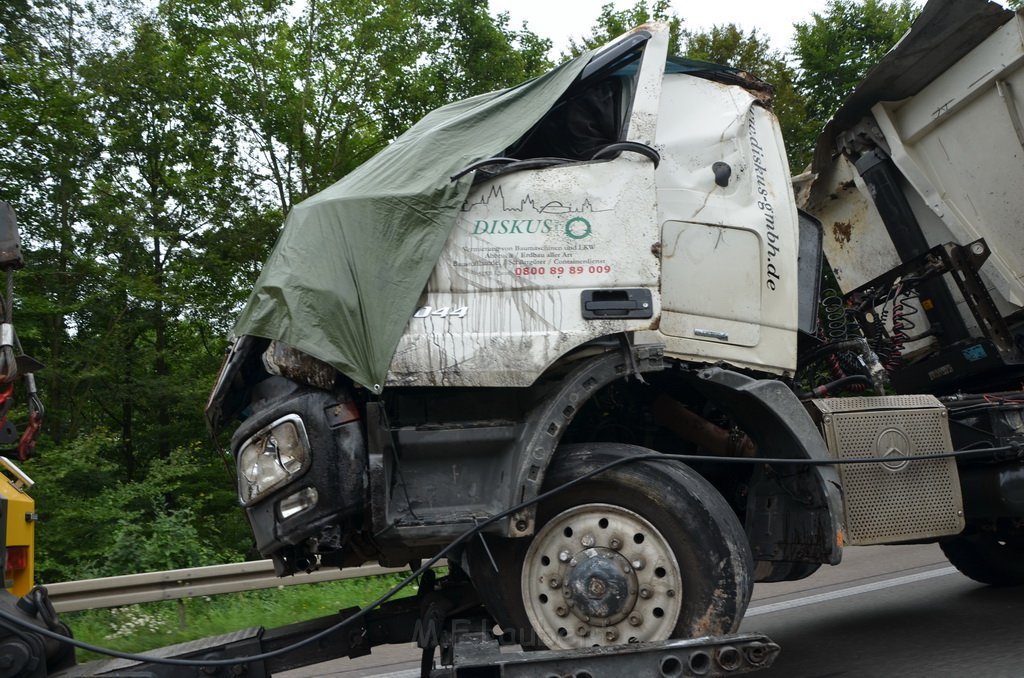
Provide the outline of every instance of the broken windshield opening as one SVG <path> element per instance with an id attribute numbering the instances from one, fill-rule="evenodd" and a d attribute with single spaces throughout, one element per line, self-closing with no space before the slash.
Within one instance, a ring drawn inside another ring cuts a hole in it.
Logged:
<path id="1" fill-rule="evenodd" d="M 624 140 L 628 127 L 629 117 L 639 71 L 637 66 L 650 35 L 645 32 L 639 32 L 611 49 L 597 55 L 588 65 L 577 82 L 565 93 L 539 122 L 505 151 L 504 156 L 516 160 L 549 158 L 570 161 L 591 160 L 595 153 L 609 144 Z"/>
<path id="2" fill-rule="evenodd" d="M 553 157 L 577 161 L 591 159 L 596 152 L 607 145 L 623 139 L 628 121 L 628 113 L 635 88 L 635 75 L 625 76 L 613 74 L 558 102 L 541 121 L 504 154 L 508 157 L 518 159 Z"/>

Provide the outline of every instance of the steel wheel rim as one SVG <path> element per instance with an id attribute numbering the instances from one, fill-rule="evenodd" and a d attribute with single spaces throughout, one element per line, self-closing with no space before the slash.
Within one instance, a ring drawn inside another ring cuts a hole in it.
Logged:
<path id="1" fill-rule="evenodd" d="M 592 503 L 569 508 L 553 518 L 538 530 L 527 552 L 521 576 L 521 590 L 526 614 L 538 637 L 550 649 L 567 649 L 669 639 L 679 619 L 683 595 L 681 576 L 677 560 L 667 540 L 647 519 L 628 509 L 604 503 Z"/>

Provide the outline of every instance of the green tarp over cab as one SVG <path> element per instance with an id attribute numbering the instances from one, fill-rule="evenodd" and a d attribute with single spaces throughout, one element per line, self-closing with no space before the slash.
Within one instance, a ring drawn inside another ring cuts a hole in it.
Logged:
<path id="1" fill-rule="evenodd" d="M 380 391 L 398 342 L 442 250 L 472 183 L 472 173 L 452 183 L 450 177 L 468 164 L 497 155 L 527 132 L 552 106 L 583 70 L 591 55 L 586 54 L 534 80 L 508 90 L 481 95 L 433 111 L 376 156 L 333 185 L 294 207 L 235 327 L 235 336 L 250 335 L 279 340 L 323 361 L 375 392 Z"/>

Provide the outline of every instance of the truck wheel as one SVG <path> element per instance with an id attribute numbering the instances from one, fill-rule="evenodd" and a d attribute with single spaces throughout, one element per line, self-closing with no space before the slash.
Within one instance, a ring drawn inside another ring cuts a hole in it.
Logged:
<path id="1" fill-rule="evenodd" d="M 623 464 L 552 497 L 538 507 L 536 532 L 531 539 L 487 539 L 487 550 L 477 541 L 468 553 L 471 575 L 484 602 L 503 630 L 512 632 L 524 647 L 563 649 L 722 634 L 736 631 L 752 594 L 752 560 L 746 536 L 730 506 L 708 482 L 680 463 L 638 462 Z M 544 487 L 553 488 L 618 458 L 652 453 L 644 448 L 608 443 L 562 447 L 549 472 Z"/>
<path id="2" fill-rule="evenodd" d="M 1003 538 L 995 534 L 986 532 L 979 532 L 970 534 L 963 534 L 939 541 L 940 548 L 953 566 L 966 576 L 979 582 L 996 586 L 1010 586 L 1024 584 L 1024 535 L 1014 535 L 1008 538 Z"/>

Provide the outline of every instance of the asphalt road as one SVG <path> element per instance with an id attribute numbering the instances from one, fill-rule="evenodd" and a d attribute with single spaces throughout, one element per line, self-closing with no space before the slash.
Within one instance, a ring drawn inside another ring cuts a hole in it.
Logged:
<path id="1" fill-rule="evenodd" d="M 1024 676 L 1024 635 L 1020 632 L 1024 600 L 1024 588 L 1000 589 L 981 585 L 959 574 L 944 561 L 937 547 L 891 547 L 884 549 L 849 550 L 850 567 L 866 574 L 860 580 L 852 578 L 837 586 L 827 584 L 794 594 L 759 599 L 744 622 L 743 629 L 764 632 L 783 648 L 773 668 L 754 674 L 766 678 L 898 677 L 903 678 L 947 677 L 1007 678 Z M 881 567 L 889 572 L 880 578 L 870 572 Z M 862 562 L 865 554 L 875 562 Z M 813 577 L 805 581 L 813 587 Z M 838 574 L 843 567 L 831 568 Z"/>
<path id="2" fill-rule="evenodd" d="M 1016 678 L 1024 675 L 1024 638 L 1019 617 L 1024 610 L 1024 589 L 995 589 L 978 584 L 953 571 L 936 546 L 847 548 L 841 566 L 824 568 L 803 581 L 758 585 L 741 631 L 763 631 L 783 648 L 773 668 L 754 674 L 765 678 L 928 677 Z M 372 655 L 355 660 L 339 660 L 277 675 L 283 678 L 355 678 L 360 677 L 417 678 L 420 653 L 412 646 L 376 648 Z"/>

